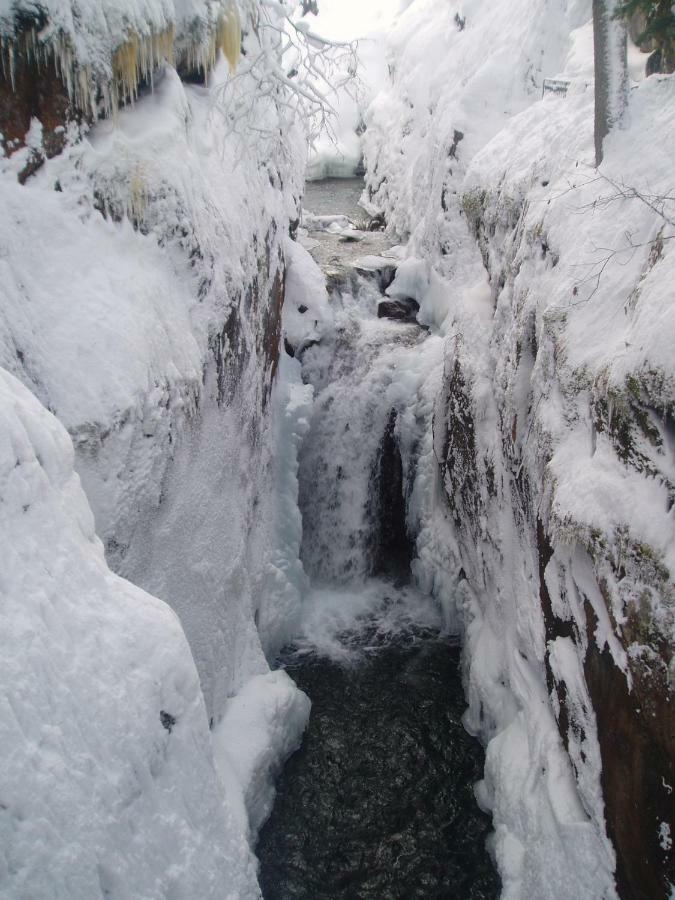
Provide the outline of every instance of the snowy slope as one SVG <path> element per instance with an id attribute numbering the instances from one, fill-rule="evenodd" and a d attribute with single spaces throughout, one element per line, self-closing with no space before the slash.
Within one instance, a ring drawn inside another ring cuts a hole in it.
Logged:
<path id="1" fill-rule="evenodd" d="M 371 104 L 366 135 L 368 198 L 407 243 L 407 256 L 389 293 L 417 298 L 425 321 L 446 339 L 443 366 L 420 394 L 419 409 L 434 403 L 434 427 L 421 456 L 409 514 L 417 530 L 416 577 L 445 603 L 455 603 L 464 623 L 468 727 L 487 742 L 486 777 L 477 794 L 495 819 L 494 848 L 507 897 L 607 897 L 615 895 L 656 896 L 665 890 L 669 846 L 658 836 L 671 827 L 667 668 L 674 639 L 672 614 L 675 535 L 672 502 L 673 335 L 672 200 L 672 157 L 675 87 L 672 77 L 653 77 L 634 86 L 623 127 L 608 137 L 601 173 L 593 169 L 593 70 L 590 2 L 471 3 L 438 5 L 417 0 L 398 21 L 389 45 L 392 82 Z M 542 95 L 543 77 L 568 78 L 568 96 Z M 630 761 L 617 747 L 632 746 Z"/>
<path id="2" fill-rule="evenodd" d="M 4 550 L 0 586 L 3 651 L 0 660 L 0 744 L 2 751 L 0 838 L 0 897 L 177 897 L 258 897 L 254 864 L 242 822 L 232 815 L 213 766 L 206 713 L 195 666 L 178 620 L 165 604 L 113 574 L 106 565 L 91 512 L 73 467 L 73 447 L 63 426 L 16 379 L 0 371 L 0 544 Z"/>

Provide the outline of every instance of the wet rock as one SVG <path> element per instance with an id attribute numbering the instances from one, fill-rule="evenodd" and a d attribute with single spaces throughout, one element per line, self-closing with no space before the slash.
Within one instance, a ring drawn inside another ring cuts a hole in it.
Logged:
<path id="1" fill-rule="evenodd" d="M 378 304 L 378 318 L 388 318 L 405 321 L 416 321 L 416 316 L 419 309 L 419 304 L 412 298 L 385 299 Z"/>
<path id="2" fill-rule="evenodd" d="M 380 447 L 373 475 L 371 494 L 371 519 L 375 525 L 371 541 L 372 573 L 376 575 L 387 575 L 400 579 L 408 579 L 413 555 L 413 543 L 406 526 L 406 495 L 402 459 L 395 431 L 397 415 L 396 410 L 392 408 Z"/>
<path id="3" fill-rule="evenodd" d="M 645 900 L 668 896 L 675 874 L 671 843 L 664 839 L 660 824 L 672 822 L 675 757 L 673 750 L 675 722 L 667 667 L 661 665 L 657 656 L 641 667 L 638 660 L 632 662 L 633 685 L 631 690 L 625 676 L 615 664 L 606 646 L 600 647 L 596 635 L 599 621 L 587 600 L 585 605 L 588 633 L 588 644 L 584 673 L 596 718 L 602 761 L 601 777 L 608 833 L 617 851 L 616 880 L 622 900 Z"/>
<path id="4" fill-rule="evenodd" d="M 39 20 L 22 22 L 26 30 L 17 32 L 13 46 L 11 63 L 1 47 L 0 54 L 3 58 L 0 64 L 0 145 L 8 155 L 25 146 L 28 133 L 34 120 L 39 121 L 42 127 L 40 146 L 34 147 L 18 177 L 22 184 L 41 167 L 45 159 L 59 154 L 65 145 L 68 122 L 83 118 L 71 108 L 67 90 L 53 63 L 39 66 L 30 54 L 28 36 L 32 27 L 39 28 L 43 21 Z"/>
<path id="5" fill-rule="evenodd" d="M 669 648 L 663 647 L 651 636 L 652 649 L 645 662 L 637 655 L 628 658 L 632 686 L 615 663 L 606 645 L 597 639 L 598 619 L 590 602 L 584 596 L 585 654 L 583 669 L 596 723 L 602 763 L 601 781 L 605 806 L 607 832 L 617 852 L 616 880 L 621 900 L 642 900 L 667 895 L 673 872 L 672 855 L 659 830 L 660 822 L 669 822 L 672 806 L 672 786 L 675 781 L 675 757 L 672 740 L 675 724 L 668 681 Z M 556 718 L 565 749 L 588 725 L 577 702 L 570 702 L 565 683 L 556 680 L 550 664 L 550 648 L 558 637 L 568 638 L 578 645 L 582 640 L 577 624 L 556 616 L 545 578 L 546 568 L 553 556 L 553 547 L 541 521 L 537 519 L 537 544 L 539 563 L 540 597 L 546 632 L 546 666 L 548 690 L 557 697 Z M 627 646 L 646 645 L 646 640 L 635 612 L 629 611 L 622 629 Z M 600 582 L 598 588 L 611 612 L 612 605 L 604 583 Z M 572 753 L 572 765 L 579 776 Z"/>
<path id="6" fill-rule="evenodd" d="M 384 257 L 371 256 L 361 258 L 354 263 L 354 271 L 363 278 L 376 282 L 380 293 L 384 294 L 393 282 L 396 274 L 397 268 L 396 262 Z"/>

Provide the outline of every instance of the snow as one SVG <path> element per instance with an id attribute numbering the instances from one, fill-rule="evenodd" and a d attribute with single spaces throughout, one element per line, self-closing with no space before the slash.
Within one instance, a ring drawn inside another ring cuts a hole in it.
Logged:
<path id="1" fill-rule="evenodd" d="M 297 211 L 305 160 L 302 128 L 286 128 L 284 152 L 274 151 L 241 126 L 233 134 L 221 88 L 230 81 L 224 61 L 212 72 L 209 89 L 182 84 L 171 66 L 156 75 L 154 92 L 83 134 L 72 128 L 65 153 L 49 161 L 22 187 L 15 182 L 26 151 L 0 158 L 0 263 L 4 299 L 0 315 L 0 365 L 17 377 L 58 420 L 43 411 L 30 439 L 39 444 L 56 428 L 61 454 L 80 476 L 91 510 L 74 475 L 67 482 L 74 506 L 24 540 L 21 507 L 4 512 L 14 558 L 10 626 L 35 631 L 34 652 L 0 677 L 16 708 L 36 708 L 34 728 L 21 735 L 9 706 L 0 715 L 3 769 L 10 758 L 18 812 L 8 827 L 19 829 L 0 868 L 0 895 L 53 896 L 47 871 L 63 896 L 252 897 L 259 895 L 251 846 L 272 794 L 270 779 L 303 730 L 307 700 L 290 684 L 277 684 L 265 656 L 286 640 L 306 584 L 300 561 L 296 444 L 303 432 L 308 392 L 286 360 L 272 388 L 276 336 L 273 305 L 283 273 L 284 236 Z M 255 769 L 235 765 L 241 754 L 237 701 L 247 707 L 245 748 L 259 747 Z M 40 713 L 52 731 L 50 750 L 37 748 Z M 67 522 L 82 517 L 85 537 L 70 540 Z M 251 111 L 268 127 L 274 111 L 261 102 Z M 216 730 L 219 779 L 215 773 L 208 724 Z M 159 719 L 162 709 L 177 720 L 169 732 Z M 52 614 L 46 596 L 65 604 L 61 615 Z M 21 617 L 22 583 L 32 619 Z M 30 759 L 38 760 L 47 774 L 30 775 Z M 237 90 L 251 91 L 250 75 L 242 75 Z M 59 803 L 44 800 L 39 778 Z M 288 449 L 285 457 L 274 453 L 277 441 Z M 13 679 L 21 664 L 31 677 Z"/>
<path id="2" fill-rule="evenodd" d="M 205 707 L 191 653 L 177 618 L 165 604 L 112 573 L 106 565 L 90 509 L 73 466 L 73 448 L 65 429 L 14 377 L 0 371 L 0 525 L 3 652 L 0 661 L 0 745 L 2 749 L 0 896 L 34 898 L 116 896 L 175 897 L 258 896 L 254 861 L 240 823 L 235 820 L 214 769 Z"/>
<path id="3" fill-rule="evenodd" d="M 274 782 L 283 761 L 298 748 L 309 716 L 310 702 L 282 669 L 252 678 L 239 693 L 227 703 L 222 721 L 212 736 L 216 767 L 226 785 L 231 769 L 236 775 L 239 786 L 244 786 L 243 797 L 246 813 L 242 820 L 248 823 L 253 837 L 269 815 L 275 793 Z"/>
<path id="4" fill-rule="evenodd" d="M 23 189 L 17 182 L 3 184 L 3 213 L 0 236 L 4 252 L 1 267 L 4 295 L 1 314 L 1 362 L 6 368 L 18 370 L 17 350 L 21 353 L 43 403 L 56 410 L 66 426 L 109 422 L 121 411 L 137 406 L 139 393 L 160 384 L 168 370 L 180 388 L 169 387 L 186 402 L 201 376 L 201 353 L 191 327 L 185 288 L 177 281 L 165 254 L 152 238 L 136 233 L 127 219 L 118 226 L 96 214 L 84 217 L 73 214 L 62 192 Z M 42 248 L 40 269 L 25 251 L 26 245 Z M 107 369 L 105 378 L 86 377 L 100 369 L 103 356 Z M 77 293 L 73 292 L 72 277 L 77 270 Z M 83 314 L 84 304 L 90 312 Z"/>
<path id="5" fill-rule="evenodd" d="M 465 724 L 487 744 L 486 777 L 478 792 L 495 825 L 494 849 L 506 897 L 614 897 L 614 850 L 606 834 L 597 728 L 584 677 L 586 599 L 599 621 L 589 640 L 606 647 L 631 686 L 631 659 L 638 646 L 627 647 L 622 625 L 647 595 L 652 625 L 669 645 L 675 635 L 669 599 L 675 567 L 675 527 L 668 494 L 673 472 L 665 410 L 672 408 L 673 254 L 670 241 L 654 242 L 670 232 L 672 192 L 673 77 L 654 76 L 633 85 L 621 128 L 608 135 L 601 172 L 594 170 L 591 3 L 452 3 L 440 10 L 432 0 L 414 0 L 398 18 L 387 43 L 391 78 L 368 109 L 364 139 L 367 187 L 363 200 L 370 213 L 384 212 L 390 236 L 407 244 L 389 295 L 414 297 L 420 304 L 419 317 L 442 347 L 411 403 L 417 418 L 434 415 L 433 432 L 421 435 L 407 518 L 416 535 L 415 579 L 422 590 L 430 591 L 464 635 L 463 655 L 469 708 Z M 546 642 L 539 590 L 537 519 L 548 532 L 554 552 L 544 574 L 555 614 L 583 637 Z M 569 756 L 562 743 L 555 716 L 560 701 L 547 687 L 547 669 L 566 690 L 568 708 L 585 737 L 568 730 Z M 628 451 L 617 442 L 623 416 L 637 402 L 653 428 L 651 441 L 635 429 Z M 543 77 L 561 77 L 570 81 L 566 98 L 542 93 Z M 637 558 L 646 546 L 646 561 L 618 583 L 611 566 Z M 449 445 L 453 441 L 453 473 L 438 471 Z M 666 572 L 662 582 L 647 572 L 650 558 Z M 464 397 L 470 430 L 461 430 Z M 595 426 L 602 408 L 607 410 L 604 427 Z M 449 390 L 458 371 L 463 383 Z"/>
<path id="6" fill-rule="evenodd" d="M 333 324 L 333 313 L 329 304 L 325 282 L 325 277 L 307 250 L 298 243 L 288 240 L 285 245 L 285 254 L 287 262 L 286 279 L 286 297 L 283 322 L 284 333 L 297 355 L 301 355 L 303 348 L 329 334 Z M 322 223 L 329 217 L 313 217 L 304 213 L 303 220 L 306 225 L 311 225 L 316 229 L 318 221 Z M 347 224 L 346 217 L 330 217 L 333 221 L 327 224 L 333 224 L 338 218 Z"/>

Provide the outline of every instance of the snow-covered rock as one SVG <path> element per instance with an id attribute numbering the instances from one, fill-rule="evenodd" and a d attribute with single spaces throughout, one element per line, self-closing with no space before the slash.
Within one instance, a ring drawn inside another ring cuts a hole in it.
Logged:
<path id="1" fill-rule="evenodd" d="M 104 858 L 120 852 L 110 820 L 118 807 L 101 805 L 106 828 L 91 835 L 104 868 L 102 888 L 120 896 L 171 896 L 174 877 L 177 897 L 224 896 L 255 896 L 258 892 L 250 846 L 273 793 L 271 774 L 298 740 L 307 714 L 307 701 L 289 682 L 274 709 L 252 687 L 270 677 L 267 658 L 287 637 L 306 582 L 298 556 L 297 461 L 294 443 L 302 433 L 307 392 L 292 365 L 278 375 L 285 271 L 284 247 L 290 221 L 296 219 L 306 153 L 301 127 L 285 129 L 285 146 L 272 150 L 261 134 L 274 123 L 275 106 L 257 98 L 255 77 L 248 73 L 233 81 L 223 59 L 211 72 L 208 87 L 184 84 L 170 65 L 155 71 L 154 90 L 106 121 L 66 132 L 64 152 L 45 162 L 24 184 L 28 148 L 0 158 L 0 363 L 29 388 L 66 428 L 74 444 L 74 464 L 90 504 L 108 564 L 115 572 L 170 604 L 181 623 L 156 600 L 191 665 L 182 625 L 199 676 L 178 713 L 191 703 L 200 708 L 201 734 L 194 723 L 176 741 L 198 742 L 211 781 L 193 772 L 201 757 L 177 756 L 159 813 L 170 825 L 155 828 L 143 806 L 129 802 L 125 822 L 140 859 L 148 848 L 143 877 Z M 165 739 L 173 740 L 182 722 L 172 708 L 160 706 L 118 752 L 132 767 Z M 153 660 L 163 644 L 161 619 L 141 621 L 139 651 L 118 661 L 131 669 L 128 693 L 147 676 L 163 700 Z M 268 748 L 255 771 L 227 763 L 236 753 L 241 734 L 221 721 L 243 689 L 252 711 L 248 745 Z M 105 752 L 98 760 L 95 745 L 78 789 L 95 797 L 108 790 Z M 207 797 L 189 835 L 177 850 L 166 829 L 189 830 L 183 809 L 195 789 Z M 44 861 L 16 857 L 29 885 L 39 878 L 60 845 L 44 838 Z M 81 704 L 73 687 L 72 704 L 62 709 L 60 727 L 79 734 L 87 695 L 83 687 Z M 86 718 L 94 742 L 107 743 L 105 711 L 97 706 Z M 54 791 L 67 792 L 68 756 L 52 758 Z M 79 678 L 99 690 L 94 651 L 80 661 Z M 49 694 L 55 669 L 38 670 L 29 690 Z M 218 731 L 219 783 L 213 772 L 207 725 Z M 90 851 L 68 838 L 71 870 Z M 116 668 L 110 689 L 123 707 L 127 691 Z M 37 807 L 24 815 L 25 828 L 38 835 L 41 812 Z M 248 97 L 250 120 L 236 119 L 237 91 Z M 98 895 L 83 882 L 61 894 L 81 898 Z M 45 590 L 59 591 L 59 574 L 50 568 Z M 102 620 L 97 642 L 117 641 Z M 18 682 L 15 705 L 33 702 Z M 13 727 L 12 711 L 5 707 L 0 727 Z M 274 453 L 281 434 L 289 449 L 283 457 Z M 117 579 L 123 596 L 136 597 L 128 583 Z M 158 719 L 163 708 L 172 732 Z M 30 557 L 25 553 L 19 562 L 30 570 Z M 255 793 L 258 805 L 243 803 Z"/>
<path id="2" fill-rule="evenodd" d="M 390 229 L 409 243 L 390 293 L 412 296 L 421 304 L 418 319 L 446 338 L 442 369 L 425 386 L 418 408 L 434 402 L 434 427 L 422 449 L 408 515 L 417 533 L 416 577 L 446 605 L 456 605 L 465 631 L 465 673 L 469 702 L 466 725 L 487 743 L 486 776 L 477 793 L 495 822 L 494 849 L 507 897 L 603 897 L 665 895 L 670 858 L 658 835 L 672 815 L 669 668 L 672 659 L 675 526 L 673 518 L 672 423 L 675 395 L 672 366 L 673 314 L 672 190 L 673 77 L 654 76 L 633 86 L 624 123 L 606 139 L 603 167 L 594 169 L 592 32 L 589 1 L 493 4 L 482 0 L 439 7 L 430 0 L 415 0 L 397 22 L 389 48 L 392 83 L 376 98 L 369 111 L 365 136 L 369 209 L 385 213 Z M 545 76 L 568 80 L 567 95 L 542 92 Z"/>
<path id="3" fill-rule="evenodd" d="M 253 152 L 237 167 L 238 142 L 226 140 L 227 121 L 211 110 L 212 95 L 183 85 L 170 69 L 152 94 L 119 115 L 115 123 L 102 122 L 23 186 L 16 183 L 14 158 L 6 159 L 0 181 L 3 202 L 1 262 L 4 300 L 0 317 L 0 362 L 27 384 L 69 429 L 76 448 L 76 467 L 83 480 L 110 563 L 120 573 L 171 603 L 180 615 L 198 667 L 210 716 L 218 716 L 226 699 L 250 677 L 268 670 L 254 624 L 254 582 L 269 550 L 253 550 L 254 509 L 273 487 L 273 427 L 264 412 L 270 405 L 271 385 L 278 358 L 283 294 L 283 232 L 294 209 L 293 190 L 298 193 L 302 148 L 297 134 L 298 156 L 280 172 Z M 33 263 L 37 247 L 42 264 Z"/>
<path id="4" fill-rule="evenodd" d="M 94 519 L 73 466 L 74 450 L 65 428 L 14 378 L 0 369 L 0 617 L 4 648 L 0 657 L 0 846 L 0 897 L 77 898 L 142 896 L 152 898 L 257 897 L 255 863 L 246 839 L 246 822 L 236 817 L 214 769 L 206 712 L 194 663 L 178 619 L 165 604 L 109 571 L 94 526 Z"/>

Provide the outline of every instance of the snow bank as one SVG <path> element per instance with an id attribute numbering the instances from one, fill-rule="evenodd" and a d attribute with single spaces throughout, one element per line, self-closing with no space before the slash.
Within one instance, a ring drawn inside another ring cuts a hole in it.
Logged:
<path id="1" fill-rule="evenodd" d="M 0 744 L 2 750 L 0 894 L 4 896 L 89 898 L 102 895 L 189 898 L 193 897 L 258 897 L 254 861 L 241 826 L 232 816 L 213 767 L 206 713 L 195 666 L 178 620 L 165 604 L 112 573 L 107 567 L 88 503 L 73 469 L 73 448 L 65 430 L 15 378 L 0 370 L 0 526 L 3 653 L 0 658 Z"/>
<path id="2" fill-rule="evenodd" d="M 228 702 L 223 719 L 213 735 L 215 763 L 225 785 L 231 784 L 230 770 L 235 773 L 242 795 L 246 815 L 243 819 L 249 826 L 253 840 L 270 813 L 275 793 L 274 783 L 282 764 L 299 746 L 309 716 L 310 700 L 282 669 L 252 679 L 237 696 Z"/>

